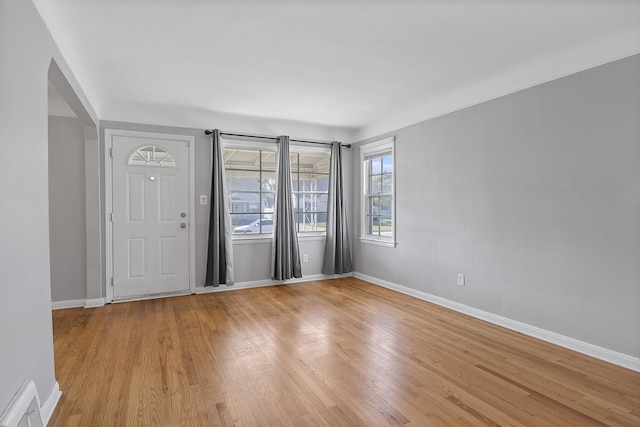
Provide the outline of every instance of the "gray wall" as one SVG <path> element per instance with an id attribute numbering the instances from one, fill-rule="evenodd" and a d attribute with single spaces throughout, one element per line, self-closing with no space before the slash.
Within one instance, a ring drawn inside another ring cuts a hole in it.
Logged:
<path id="1" fill-rule="evenodd" d="M 10 0 L 0 2 L 0 119 L 0 155 L 4 160 L 0 172 L 0 191 L 3 208 L 0 212 L 0 336 L 2 348 L 0 352 L 0 410 L 4 409 L 23 381 L 29 378 L 34 379 L 41 398 L 48 396 L 55 382 L 54 373 L 52 330 L 50 305 L 48 219 L 47 152 L 47 71 L 50 59 L 48 55 L 47 35 L 38 15 L 29 1 Z"/>
<path id="2" fill-rule="evenodd" d="M 389 135 L 396 135 L 397 248 L 366 245 L 353 239 L 356 271 L 626 354 L 640 358 L 640 117 L 640 56 L 633 56 L 399 130 Z M 360 176 L 359 156 L 356 150 L 353 160 L 354 177 Z M 456 273 L 466 273 L 466 287 L 456 286 Z M 359 183 L 354 181 L 354 194 L 358 194 Z"/>
<path id="3" fill-rule="evenodd" d="M 0 251 L 0 336 L 2 343 L 0 358 L 0 411 L 4 408 L 26 378 L 34 378 L 41 393 L 48 393 L 54 384 L 52 334 L 50 310 L 48 235 L 47 154 L 47 132 L 46 73 L 49 61 L 45 59 L 46 36 L 32 5 L 18 0 L 9 0 L 0 3 L 0 99 L 0 155 L 4 160 L 0 173 L 0 192 L 3 206 L 0 227 L 1 242 Z"/>
<path id="4" fill-rule="evenodd" d="M 104 130 L 109 128 L 116 129 L 184 135 L 189 135 L 195 137 L 195 189 L 196 199 L 201 195 L 210 195 L 211 163 L 211 137 L 204 134 L 203 129 L 199 129 L 150 125 L 120 122 L 101 121 L 101 138 L 104 139 Z M 246 241 L 234 243 L 234 251 L 235 279 L 236 283 L 266 280 L 270 280 L 271 240 L 253 241 L 248 245 Z M 208 234 L 208 225 L 209 205 L 203 206 L 196 200 L 195 212 L 196 226 L 196 287 L 203 287 L 205 278 Z M 300 238 L 300 252 L 309 254 L 309 262 L 302 264 L 303 275 L 310 275 L 321 274 L 324 251 L 324 239 L 313 238 L 309 239 Z M 344 149 L 344 163 L 346 168 L 350 167 L 351 161 L 350 149 Z M 345 190 L 350 198 L 351 182 L 350 178 L 345 178 Z M 251 123 L 245 123 L 245 128 L 235 130 L 241 132 L 251 128 Z M 314 131 L 307 126 L 307 130 L 313 137 Z"/>
<path id="5" fill-rule="evenodd" d="M 4 409 L 26 379 L 34 379 L 42 402 L 48 398 L 55 384 L 52 331 L 49 250 L 47 93 L 48 71 L 53 58 L 85 103 L 86 99 L 59 53 L 32 2 L 21 0 L 2 0 L 0 4 L 0 97 L 0 156 L 4 160 L 0 172 L 0 192 L 3 207 L 0 211 L 0 367 L 0 412 Z M 87 103 L 92 119 L 96 115 Z"/>
<path id="6" fill-rule="evenodd" d="M 48 79 L 51 85 L 59 95 L 54 94 L 56 99 L 48 99 L 49 115 L 56 109 L 56 101 L 68 105 L 67 113 L 71 110 L 74 116 L 79 119 L 83 130 L 85 163 L 84 167 L 85 189 L 85 205 L 86 265 L 86 295 L 88 302 L 95 303 L 100 301 L 104 289 L 105 275 L 104 252 L 103 248 L 105 224 L 104 217 L 103 194 L 104 194 L 101 159 L 97 125 L 98 121 L 97 116 L 89 104 L 81 89 L 77 84 L 73 85 L 75 79 L 66 77 L 72 76 L 70 70 L 64 68 L 65 62 L 60 59 L 60 63 L 52 62 L 48 72 Z"/>
<path id="7" fill-rule="evenodd" d="M 86 299 L 87 283 L 86 252 L 86 228 L 85 211 L 86 207 L 85 186 L 85 154 L 84 150 L 85 140 L 82 122 L 77 118 L 49 116 L 49 203 L 50 253 L 51 285 L 52 301 Z"/>

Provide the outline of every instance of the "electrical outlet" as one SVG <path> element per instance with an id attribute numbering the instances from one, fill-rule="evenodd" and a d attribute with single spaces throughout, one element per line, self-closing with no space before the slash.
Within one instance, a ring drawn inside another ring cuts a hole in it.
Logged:
<path id="1" fill-rule="evenodd" d="M 207 205 L 208 201 L 208 199 L 207 195 L 200 195 L 200 205 Z"/>
<path id="2" fill-rule="evenodd" d="M 457 285 L 461 286 L 465 286 L 465 275 L 461 273 L 458 273 L 457 278 Z"/>
<path id="3" fill-rule="evenodd" d="M 303 254 L 303 262 L 306 263 L 310 260 L 309 259 L 308 254 Z"/>

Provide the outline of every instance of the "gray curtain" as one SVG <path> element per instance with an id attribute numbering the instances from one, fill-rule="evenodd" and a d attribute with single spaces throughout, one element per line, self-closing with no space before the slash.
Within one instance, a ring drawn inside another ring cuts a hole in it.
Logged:
<path id="1" fill-rule="evenodd" d="M 224 158 L 222 143 L 220 139 L 220 132 L 216 129 L 212 134 L 212 174 L 208 247 L 205 286 L 217 286 L 221 284 L 232 285 L 234 281 L 233 256 L 231 218 L 228 206 L 228 200 L 225 181 Z"/>
<path id="2" fill-rule="evenodd" d="M 343 189 L 342 158 L 342 148 L 340 142 L 332 142 L 328 196 L 326 242 L 323 269 L 323 274 L 340 274 L 353 271 L 352 265 L 349 234 L 348 232 L 346 208 Z"/>
<path id="3" fill-rule="evenodd" d="M 271 277 L 275 280 L 285 280 L 293 277 L 298 278 L 302 277 L 299 249 L 294 213 L 292 184 L 288 136 L 279 136 L 278 142 L 276 170 L 277 178 L 277 188 L 275 201 L 272 252 L 272 268 Z"/>

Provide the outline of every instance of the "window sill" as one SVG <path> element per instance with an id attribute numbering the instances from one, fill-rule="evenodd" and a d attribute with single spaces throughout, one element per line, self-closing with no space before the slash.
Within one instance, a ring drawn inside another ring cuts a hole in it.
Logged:
<path id="1" fill-rule="evenodd" d="M 359 239 L 361 243 L 373 245 L 378 246 L 390 247 L 395 248 L 397 244 L 395 241 L 389 240 L 376 239 L 367 237 L 362 237 L 362 235 Z"/>
<path id="2" fill-rule="evenodd" d="M 232 244 L 237 245 L 260 244 L 270 244 L 272 241 L 272 234 L 252 235 L 239 235 L 233 235 L 232 240 Z M 298 234 L 299 241 L 322 241 L 326 240 L 326 234 L 312 234 Z"/>
<path id="3" fill-rule="evenodd" d="M 256 235 L 250 235 L 238 234 L 232 236 L 232 244 L 236 245 L 236 244 L 240 245 L 255 244 L 270 244 L 272 240 L 272 235 L 268 234 Z"/>
<path id="4" fill-rule="evenodd" d="M 326 233 L 299 233 L 298 235 L 298 239 L 300 240 L 309 241 L 317 241 L 326 240 Z"/>

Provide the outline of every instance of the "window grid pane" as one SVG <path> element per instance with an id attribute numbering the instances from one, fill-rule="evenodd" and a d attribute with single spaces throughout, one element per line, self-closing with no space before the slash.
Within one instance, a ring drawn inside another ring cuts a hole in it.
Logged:
<path id="1" fill-rule="evenodd" d="M 378 154 L 374 154 L 363 156 L 364 163 L 363 167 L 366 172 L 365 177 L 365 194 L 364 231 L 365 235 L 376 238 L 389 239 L 393 239 L 393 155 L 390 150 L 386 150 Z"/>
<path id="2" fill-rule="evenodd" d="M 326 232 L 326 225 L 328 194 L 328 167 L 330 163 L 330 154 L 309 154 L 291 153 L 291 163 L 294 198 L 294 211 L 296 215 L 296 227 L 298 232 Z"/>
<path id="3" fill-rule="evenodd" d="M 236 148 L 224 147 L 226 182 L 229 193 L 233 234 L 272 234 L 276 184 L 275 162 L 276 152 L 257 148 Z M 294 152 L 290 154 L 296 227 L 298 232 L 326 232 L 326 226 L 330 153 L 316 153 L 310 154 Z"/>
<path id="4" fill-rule="evenodd" d="M 224 148 L 226 181 L 227 187 L 230 191 L 230 204 L 233 234 L 267 234 L 272 232 L 272 220 L 275 196 L 275 153 L 272 151 L 256 149 L 240 149 Z"/>
<path id="5" fill-rule="evenodd" d="M 132 166 L 150 166 L 171 167 L 175 167 L 176 165 L 174 158 L 166 149 L 158 146 L 146 146 L 136 149 L 129 157 L 128 164 Z"/>
<path id="6" fill-rule="evenodd" d="M 260 191 L 260 171 L 234 170 L 226 170 L 226 176 L 227 188 L 231 191 Z"/>

